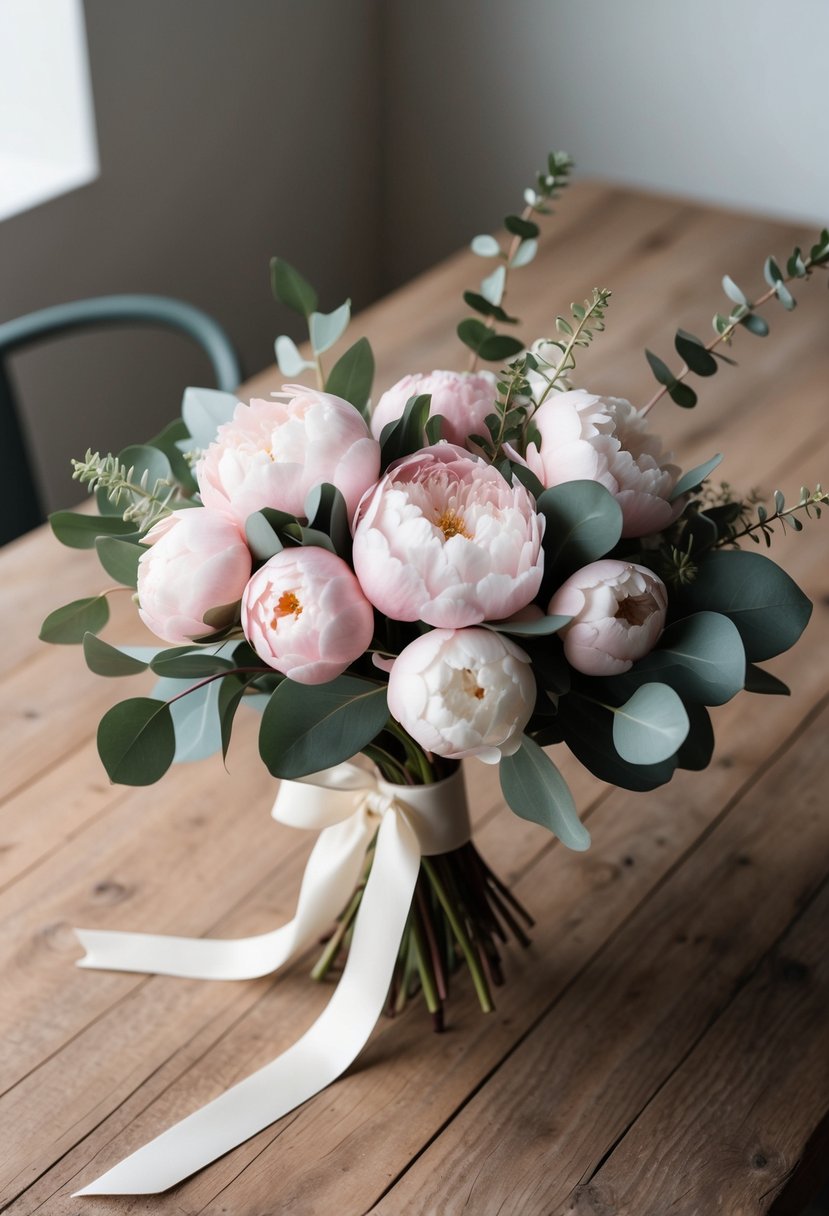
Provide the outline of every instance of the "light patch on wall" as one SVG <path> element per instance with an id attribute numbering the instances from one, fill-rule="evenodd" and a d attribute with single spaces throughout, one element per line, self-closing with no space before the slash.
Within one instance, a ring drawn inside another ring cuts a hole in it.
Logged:
<path id="1" fill-rule="evenodd" d="M 92 181 L 98 174 L 98 155 L 82 0 L 0 0 L 0 221 Z"/>

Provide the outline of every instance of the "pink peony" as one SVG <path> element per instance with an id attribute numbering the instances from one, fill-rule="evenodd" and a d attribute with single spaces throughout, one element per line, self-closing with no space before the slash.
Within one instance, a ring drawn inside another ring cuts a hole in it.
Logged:
<path id="1" fill-rule="evenodd" d="M 436 370 L 427 375 L 419 374 L 405 376 L 383 394 L 374 410 L 371 421 L 372 432 L 378 440 L 386 424 L 401 418 L 408 399 L 423 394 L 431 394 L 430 416 L 441 415 L 444 420 L 441 438 L 459 446 L 468 446 L 468 437 L 473 434 L 486 435 L 485 418 L 493 413 L 496 401 L 496 379 L 490 372 L 468 373 Z"/>
<path id="2" fill-rule="evenodd" d="M 243 525 L 250 514 L 266 507 L 275 508 L 303 518 L 305 498 L 311 489 L 327 481 L 341 490 L 351 516 L 365 490 L 379 477 L 380 449 L 357 410 L 341 398 L 302 386 L 285 385 L 282 394 L 270 400 L 253 399 L 248 406 L 240 402 L 231 421 L 220 426 L 216 437 L 197 466 L 197 477 L 203 504 L 226 513 Z"/>
<path id="3" fill-rule="evenodd" d="M 651 571 L 641 566 L 617 560 L 605 559 L 588 565 L 571 576 L 552 597 L 548 610 L 550 615 L 567 615 L 574 619 L 560 631 L 566 658 L 575 669 L 587 675 L 606 676 L 623 673 L 655 647 L 665 625 L 667 602 L 667 591 L 662 581 Z"/>
<path id="4" fill-rule="evenodd" d="M 533 498 L 521 484 L 510 485 L 495 468 L 455 446 L 441 443 L 398 461 L 362 500 L 355 519 L 353 558 L 355 572 L 368 599 L 384 614 L 402 622 L 419 620 L 444 628 L 455 628 L 507 617 L 529 603 L 538 592 L 543 570 L 542 536 L 545 519 L 536 512 Z"/>
<path id="5" fill-rule="evenodd" d="M 337 556 L 322 547 L 309 546 L 283 550 L 271 558 L 253 575 L 245 590 L 242 603 L 242 624 L 246 638 L 261 659 L 296 682 L 304 684 L 325 683 L 342 674 L 371 644 L 374 626 L 373 612 L 349 566 Z"/>
<path id="6" fill-rule="evenodd" d="M 137 587 L 140 617 L 151 631 L 165 641 L 180 644 L 189 642 L 233 621 L 236 606 L 250 576 L 251 555 L 237 525 L 222 514 L 203 508 L 189 508 L 171 514 L 154 525 L 143 542 L 150 546 L 139 558 Z M 204 618 L 209 609 L 225 608 L 224 617 L 206 624 Z"/>
<path id="7" fill-rule="evenodd" d="M 679 468 L 670 463 L 670 454 L 662 451 L 661 441 L 647 429 L 647 421 L 628 401 L 618 398 L 603 398 L 579 389 L 551 394 L 535 412 L 532 423 L 541 436 L 540 449 L 534 442 L 527 445 L 525 462 L 546 488 L 574 480 L 595 480 L 607 488 L 618 501 L 623 513 L 623 537 L 640 537 L 660 531 L 672 523 L 681 508 L 681 503 L 671 504 L 668 499 L 678 479 Z"/>
<path id="8" fill-rule="evenodd" d="M 391 670 L 388 692 L 389 710 L 408 733 L 426 750 L 455 760 L 474 755 L 486 763 L 498 763 L 502 756 L 516 752 L 535 703 L 536 690 L 528 656 L 508 638 L 489 629 L 473 628 L 457 630 L 434 629 L 408 645 L 396 659 Z"/>

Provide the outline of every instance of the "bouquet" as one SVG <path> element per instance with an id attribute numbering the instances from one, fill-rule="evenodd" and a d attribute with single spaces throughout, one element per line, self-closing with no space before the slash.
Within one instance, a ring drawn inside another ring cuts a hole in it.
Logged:
<path id="1" fill-rule="evenodd" d="M 113 589 L 56 610 L 42 625 L 44 641 L 82 644 L 87 665 L 102 677 L 154 671 L 154 692 L 117 703 L 100 721 L 97 748 L 112 781 L 142 786 L 159 780 L 173 762 L 227 752 L 239 709 L 258 710 L 260 759 L 282 783 L 273 814 L 288 824 L 320 829 L 292 923 L 260 938 L 215 942 L 80 930 L 86 965 L 228 979 L 265 974 L 323 937 L 314 978 L 345 968 L 329 1008 L 295 1048 L 118 1166 L 86 1192 L 163 1190 L 335 1079 L 357 1055 L 383 1007 L 392 1014 L 420 995 L 439 1031 L 455 973 L 466 968 L 485 1013 L 503 976 L 502 949 L 510 938 L 526 946 L 532 921 L 472 842 L 459 762 L 473 756 L 497 769 L 503 796 L 515 814 L 545 826 L 573 850 L 591 842 L 547 746 L 564 743 L 594 775 L 616 786 L 645 791 L 668 782 L 677 768 L 702 769 L 715 746 L 709 710 L 742 692 L 785 694 L 785 685 L 759 665 L 796 643 L 812 607 L 794 581 L 761 551 L 779 529 L 799 531 L 828 499 L 821 487 L 765 503 L 710 480 L 722 456 L 684 472 L 653 429 L 652 412 L 665 396 L 687 409 L 698 401 L 690 380 L 716 374 L 738 332 L 766 336 L 765 303 L 795 307 L 791 284 L 829 268 L 829 231 L 809 249 L 765 264 L 766 289 L 754 301 L 726 275 L 727 312 L 715 314 L 711 340 L 676 331 L 677 370 L 648 350 L 657 390 L 643 407 L 574 386 L 577 363 L 604 328 L 612 293 L 598 288 L 529 344 L 510 332 L 512 275 L 535 256 L 540 225 L 573 168 L 565 153 L 551 153 L 520 213 L 505 217 L 506 239 L 481 234 L 471 244 L 491 270 L 463 299 L 472 313 L 456 331 L 468 353 L 465 370 L 414 372 L 372 400 L 373 356 L 363 338 L 326 366 L 350 319 L 349 302 L 325 315 L 309 282 L 281 257 L 270 263 L 274 297 L 308 321 L 307 355 L 286 335 L 276 339 L 277 362 L 288 383 L 268 399 L 241 402 L 226 393 L 188 388 L 180 417 L 147 444 L 74 462 L 75 477 L 95 493 L 98 514 L 58 512 L 50 521 L 60 542 L 96 551 L 106 574 L 134 594 L 139 617 L 163 645 L 116 649 L 100 638 Z M 316 387 L 294 382 L 310 371 Z"/>

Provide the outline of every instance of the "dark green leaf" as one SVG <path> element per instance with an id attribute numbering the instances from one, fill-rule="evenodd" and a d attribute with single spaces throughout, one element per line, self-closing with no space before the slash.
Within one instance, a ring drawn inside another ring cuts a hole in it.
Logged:
<path id="1" fill-rule="evenodd" d="M 764 266 L 764 276 L 767 283 L 771 286 L 775 286 L 775 284 L 782 281 L 784 277 L 779 267 L 774 258 L 768 257 Z"/>
<path id="2" fill-rule="evenodd" d="M 753 664 L 748 664 L 746 669 L 745 684 L 745 690 L 757 694 L 790 696 L 790 689 L 786 684 L 771 673 Z"/>
<path id="3" fill-rule="evenodd" d="M 83 638 L 84 657 L 88 668 L 95 674 L 106 677 L 117 677 L 140 673 L 147 669 L 147 663 L 108 644 L 92 633 L 86 633 Z"/>
<path id="4" fill-rule="evenodd" d="M 540 229 L 538 225 L 531 221 L 515 215 L 506 216 L 504 223 L 507 231 L 514 235 L 519 236 L 522 240 L 533 239 L 537 238 L 540 233 Z"/>
<path id="5" fill-rule="evenodd" d="M 677 610 L 686 613 L 709 611 L 723 613 L 734 622 L 742 638 L 747 658 L 753 662 L 766 660 L 790 648 L 798 640 L 811 615 L 812 605 L 790 576 L 768 558 L 760 554 L 735 549 L 718 551 L 700 559 L 697 577 L 693 583 L 677 589 Z"/>
<path id="6" fill-rule="evenodd" d="M 744 686 L 746 663 L 741 637 L 734 623 L 727 616 L 706 610 L 673 622 L 663 633 L 657 649 L 635 664 L 631 671 L 618 678 L 621 687 L 628 688 L 657 680 L 670 686 L 685 699 L 707 705 L 721 705 L 734 697 Z"/>
<path id="7" fill-rule="evenodd" d="M 273 257 L 270 264 L 271 284 L 273 295 L 277 300 L 294 311 L 307 318 L 314 312 L 317 306 L 317 296 L 314 290 L 297 270 L 281 258 Z"/>
<path id="8" fill-rule="evenodd" d="M 768 335 L 769 331 L 769 327 L 765 319 L 758 314 L 754 313 L 750 313 L 740 319 L 740 324 L 756 336 L 764 337 Z"/>
<path id="9" fill-rule="evenodd" d="M 248 681 L 237 675 L 232 675 L 222 679 L 218 697 L 218 706 L 223 760 L 226 760 L 232 733 L 232 727 L 236 712 L 244 696 Z"/>
<path id="10" fill-rule="evenodd" d="M 57 644 L 82 644 L 86 633 L 97 634 L 106 624 L 109 618 L 109 608 L 106 596 L 102 595 L 77 600 L 57 609 L 48 615 L 41 628 L 39 636 L 42 641 Z"/>
<path id="11" fill-rule="evenodd" d="M 306 497 L 304 507 L 309 527 L 306 532 L 312 529 L 330 538 L 332 550 L 345 561 L 350 561 L 352 543 L 348 510 L 342 493 L 331 484 L 324 483 L 313 488 Z"/>
<path id="12" fill-rule="evenodd" d="M 686 704 L 689 721 L 689 734 L 677 753 L 678 766 L 686 770 L 701 771 L 707 767 L 712 757 L 715 744 L 714 734 L 710 716 L 703 705 L 693 704 Z"/>
<path id="13" fill-rule="evenodd" d="M 189 429 L 182 418 L 178 418 L 167 425 L 158 435 L 147 441 L 148 445 L 159 449 L 169 461 L 173 475 L 187 494 L 195 493 L 198 487 L 193 471 L 184 454 L 183 450 L 177 446 L 179 441 L 186 441 L 191 438 Z M 205 444 L 197 446 L 208 446 Z"/>
<path id="14" fill-rule="evenodd" d="M 482 345 L 492 336 L 492 330 L 476 318 L 466 318 L 460 322 L 457 328 L 457 334 L 461 341 L 475 353 L 479 355 Z"/>
<path id="15" fill-rule="evenodd" d="M 513 462 L 508 462 L 510 467 L 511 476 L 513 481 L 519 481 L 537 500 L 544 492 L 544 487 L 540 480 L 530 469 L 523 465 Z M 528 433 L 528 442 L 531 441 Z"/>
<path id="16" fill-rule="evenodd" d="M 131 522 L 125 522 L 119 514 L 102 516 L 82 514 L 69 511 L 59 511 L 49 515 L 49 522 L 56 537 L 65 546 L 78 549 L 95 549 L 96 539 L 101 536 L 123 536 L 136 533 L 136 525 Z"/>
<path id="17" fill-rule="evenodd" d="M 148 489 L 152 490 L 156 481 L 163 480 L 172 483 L 174 480 L 170 463 L 166 455 L 159 448 L 144 444 L 145 445 L 130 445 L 119 452 L 118 460 L 133 471 L 132 481 L 139 484 L 146 473 L 146 482 Z M 127 495 L 128 500 L 135 496 Z"/>
<path id="18" fill-rule="evenodd" d="M 668 685 L 654 682 L 642 685 L 625 704 L 613 709 L 613 741 L 620 758 L 634 765 L 650 765 L 662 763 L 674 756 L 685 740 L 689 730 L 688 714 L 678 694 Z"/>
<path id="19" fill-rule="evenodd" d="M 567 575 L 609 553 L 620 540 L 622 528 L 622 512 L 616 499 L 596 481 L 580 480 L 565 483 L 544 491 L 537 499 L 537 508 L 546 518 L 544 541 L 545 563 L 545 585 L 560 584 Z"/>
<path id="20" fill-rule="evenodd" d="M 499 769 L 501 788 L 508 805 L 518 816 L 547 828 L 557 836 L 566 847 L 580 851 L 586 850 L 590 844 L 590 833 L 580 821 L 570 790 L 553 762 L 539 746 L 525 735 L 518 751 L 501 759 Z"/>
<path id="21" fill-rule="evenodd" d="M 646 348 L 645 354 L 646 358 L 657 381 L 664 386 L 668 387 L 674 384 L 676 381 L 674 374 L 663 360 Z"/>
<path id="22" fill-rule="evenodd" d="M 471 308 L 485 316 L 490 316 L 504 323 L 517 323 L 517 318 L 511 316 L 499 305 L 494 304 L 482 295 L 471 291 L 465 291 L 463 297 L 466 304 Z"/>
<path id="23" fill-rule="evenodd" d="M 717 454 L 707 461 L 687 472 L 680 478 L 670 496 L 669 501 L 673 502 L 681 496 L 699 487 L 719 465 L 723 458 L 722 454 Z"/>
<path id="24" fill-rule="evenodd" d="M 100 563 L 105 571 L 120 584 L 133 588 L 137 588 L 138 564 L 142 554 L 148 550 L 142 545 L 113 537 L 98 537 L 95 545 Z"/>
<path id="25" fill-rule="evenodd" d="M 375 362 L 371 347 L 367 338 L 363 337 L 357 340 L 340 358 L 334 365 L 326 379 L 326 391 L 349 402 L 367 419 L 375 368 Z"/>
<path id="26" fill-rule="evenodd" d="M 678 328 L 675 337 L 675 347 L 679 355 L 686 363 L 692 372 L 703 377 L 715 374 L 718 368 L 716 360 L 705 348 L 705 344 L 698 337 Z"/>
<path id="27" fill-rule="evenodd" d="M 393 462 L 417 451 L 423 447 L 425 428 L 431 405 L 431 394 L 423 394 L 409 399 L 400 418 L 387 424 L 383 429 L 380 440 L 381 448 L 381 466 L 384 470 Z"/>
<path id="28" fill-rule="evenodd" d="M 266 508 L 249 516 L 245 525 L 246 539 L 255 559 L 259 561 L 264 561 L 281 551 L 284 546 L 280 534 L 287 526 L 297 524 L 296 518 L 290 514 L 271 508 Z"/>
<path id="29" fill-rule="evenodd" d="M 164 702 L 149 698 L 137 698 L 124 701 L 111 708 L 100 721 L 97 734 L 98 750 L 107 773 L 113 782 L 136 786 L 149 785 L 160 779 L 171 765 L 175 752 L 175 735 L 169 706 Z"/>
<path id="30" fill-rule="evenodd" d="M 667 388 L 668 393 L 674 403 L 684 408 L 692 408 L 697 404 L 698 398 L 694 390 L 689 386 L 683 383 L 677 382 Z"/>
<path id="31" fill-rule="evenodd" d="M 491 334 L 479 347 L 479 356 L 486 361 L 502 361 L 520 353 L 524 348 L 524 343 L 519 339 L 509 335 L 497 334 Z"/>
<path id="32" fill-rule="evenodd" d="M 360 751 L 381 732 L 388 718 L 385 685 L 380 686 L 349 676 L 341 676 L 325 685 L 301 685 L 285 679 L 272 695 L 263 715 L 259 737 L 260 756 L 273 776 L 294 779 L 316 771 L 322 766 L 333 766 L 348 759 Z"/>
<path id="33" fill-rule="evenodd" d="M 444 419 L 442 415 L 434 414 L 427 419 L 425 426 L 425 432 L 428 443 L 434 445 L 442 439 Z"/>
<path id="34" fill-rule="evenodd" d="M 167 679 L 196 680 L 209 677 L 224 671 L 231 671 L 235 664 L 228 659 L 202 650 L 195 651 L 185 646 L 163 651 L 150 661 L 150 667 L 158 675 Z"/>
<path id="35" fill-rule="evenodd" d="M 578 760 L 599 779 L 618 787 L 635 791 L 649 791 L 670 782 L 677 765 L 677 756 L 672 756 L 660 764 L 640 765 L 627 763 L 618 755 L 613 742 L 613 715 L 605 708 L 571 695 L 562 705 L 559 717 L 565 741 Z"/>

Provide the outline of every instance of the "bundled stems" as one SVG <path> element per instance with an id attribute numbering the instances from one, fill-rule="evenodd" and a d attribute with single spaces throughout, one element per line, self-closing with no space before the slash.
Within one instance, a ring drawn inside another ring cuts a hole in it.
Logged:
<path id="1" fill-rule="evenodd" d="M 484 862 L 471 841 L 457 850 L 435 857 L 422 858 L 412 906 L 400 946 L 386 1006 L 390 1017 L 402 1012 L 410 998 L 421 991 L 436 1032 L 444 1029 L 445 1006 L 449 996 L 450 975 L 463 966 L 468 968 L 482 1012 L 490 1012 L 495 1008 L 491 989 L 504 984 L 500 948 L 512 937 L 525 947 L 531 943 L 525 928 L 533 925 L 533 919 Z M 340 917 L 311 975 L 322 981 L 346 951 L 371 866 L 372 850 L 362 880 Z"/>

